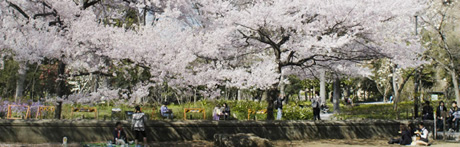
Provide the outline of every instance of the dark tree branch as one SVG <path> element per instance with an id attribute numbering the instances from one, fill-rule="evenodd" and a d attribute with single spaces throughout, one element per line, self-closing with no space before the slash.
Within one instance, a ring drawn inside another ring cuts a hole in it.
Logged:
<path id="1" fill-rule="evenodd" d="M 18 11 L 20 11 L 18 12 L 26 18 L 29 19 L 31 18 L 18 6 L 17 5 L 7 1 L 9 5 L 10 6 L 17 10 Z"/>
<path id="2" fill-rule="evenodd" d="M 95 0 L 90 2 L 89 0 L 85 2 L 84 1 L 83 8 L 84 9 L 86 9 L 91 6 L 101 1 L 102 0 Z"/>
<path id="3" fill-rule="evenodd" d="M 52 15 L 52 16 L 56 16 L 58 15 L 54 12 L 48 12 L 50 13 L 45 13 L 35 14 L 33 17 L 33 19 L 36 19 L 38 17 L 44 17 Z"/>
<path id="4" fill-rule="evenodd" d="M 280 40 L 277 44 L 277 46 L 281 46 L 282 45 L 290 39 L 290 36 L 283 36 L 281 40 L 281 42 Z"/>
<path id="5" fill-rule="evenodd" d="M 70 75 L 75 77 L 78 76 L 83 76 L 93 74 L 106 76 L 111 77 L 113 77 L 113 75 L 108 73 L 104 73 L 99 71 L 94 71 L 96 72 L 82 72 L 84 73 L 81 72 L 77 74 L 74 74 Z"/>

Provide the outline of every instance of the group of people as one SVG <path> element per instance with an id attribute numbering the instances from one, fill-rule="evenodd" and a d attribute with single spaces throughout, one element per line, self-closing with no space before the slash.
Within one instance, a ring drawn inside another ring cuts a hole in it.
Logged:
<path id="1" fill-rule="evenodd" d="M 139 141 L 143 141 L 144 146 L 147 146 L 147 138 L 145 130 L 145 123 L 147 119 L 144 114 L 141 110 L 139 106 L 135 106 L 135 111 L 132 117 L 131 125 L 131 129 L 133 132 L 135 137 L 134 139 L 135 145 L 136 147 L 140 147 L 141 146 L 139 142 Z M 116 145 L 120 145 L 124 146 L 127 142 L 127 136 L 121 122 L 117 122 L 115 127 L 113 131 L 113 141 Z"/>
<path id="2" fill-rule="evenodd" d="M 421 123 L 418 125 L 418 129 L 414 127 L 410 126 L 412 125 L 407 126 L 403 124 L 400 125 L 400 129 L 399 133 L 401 134 L 401 137 L 396 139 L 390 139 L 389 144 L 411 145 L 430 145 L 428 138 L 429 132 L 427 128 L 425 127 L 423 123 Z"/>
<path id="3" fill-rule="evenodd" d="M 458 132 L 459 131 L 460 119 L 460 110 L 457 105 L 456 101 L 451 102 L 451 107 L 448 109 L 443 101 L 440 101 L 438 106 L 436 108 L 436 118 L 437 130 L 439 131 L 443 131 L 444 129 L 444 121 L 447 126 L 447 129 L 452 132 L 454 131 Z M 422 118 L 425 120 L 434 120 L 433 109 L 430 105 L 430 101 L 426 101 L 424 106 L 422 110 Z"/>
<path id="4" fill-rule="evenodd" d="M 225 103 L 221 106 L 217 105 L 213 110 L 213 120 L 218 120 L 222 119 L 227 120 L 230 118 L 230 107 L 226 104 L 228 103 Z"/>

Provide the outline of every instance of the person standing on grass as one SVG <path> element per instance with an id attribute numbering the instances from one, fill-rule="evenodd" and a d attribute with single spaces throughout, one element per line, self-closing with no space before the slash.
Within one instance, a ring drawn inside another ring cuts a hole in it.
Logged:
<path id="1" fill-rule="evenodd" d="M 283 105 L 282 103 L 284 99 L 283 98 L 281 94 L 280 94 L 276 101 L 275 106 L 278 111 L 277 112 L 277 116 L 276 120 L 281 120 L 282 118 L 282 113 Z"/>
<path id="2" fill-rule="evenodd" d="M 441 101 L 440 100 L 439 105 L 436 109 L 436 114 L 437 122 L 438 126 L 437 124 L 437 130 L 439 131 L 443 130 L 444 125 L 443 120 L 444 119 L 446 118 L 444 116 L 447 112 L 447 107 L 446 109 L 445 105 L 443 101 Z"/>
<path id="3" fill-rule="evenodd" d="M 147 146 L 147 139 L 145 131 L 145 125 L 146 119 L 145 114 L 141 112 L 141 110 L 139 106 L 136 106 L 135 109 L 135 113 L 133 114 L 132 121 L 132 129 L 134 132 L 135 137 L 135 141 L 136 147 L 140 147 L 141 146 L 138 142 L 139 140 L 143 140 L 143 143 L 144 147 Z"/>
<path id="4" fill-rule="evenodd" d="M 317 94 L 315 97 L 311 99 L 312 103 L 313 113 L 313 120 L 321 120 L 320 117 L 320 112 L 321 100 L 319 96 Z"/>

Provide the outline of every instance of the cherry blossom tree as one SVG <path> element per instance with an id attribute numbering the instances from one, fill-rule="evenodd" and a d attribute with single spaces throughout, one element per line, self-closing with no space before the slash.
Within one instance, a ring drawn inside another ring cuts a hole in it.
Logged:
<path id="1" fill-rule="evenodd" d="M 273 107 L 272 102 L 278 95 L 278 87 L 282 81 L 283 72 L 285 68 L 295 66 L 307 68 L 327 62 L 353 61 L 355 62 L 382 57 L 389 57 L 401 60 L 406 58 L 399 58 L 394 53 L 399 50 L 411 50 L 417 46 L 417 38 L 411 34 L 407 27 L 401 27 L 409 22 L 421 4 L 416 1 L 343 1 L 339 0 L 327 1 L 302 1 L 298 0 L 284 1 L 279 0 L 263 1 L 207 1 L 201 2 L 200 12 L 207 22 L 206 27 L 196 35 L 199 43 L 193 52 L 197 57 L 214 64 L 202 72 L 206 73 L 220 71 L 212 77 L 231 85 L 239 87 L 256 87 L 269 90 L 270 96 L 268 110 L 268 120 L 273 118 Z"/>
<path id="2" fill-rule="evenodd" d="M 421 25 L 425 31 L 424 36 L 428 50 L 423 56 L 429 59 L 433 62 L 439 65 L 444 69 L 450 74 L 453 86 L 453 90 L 455 94 L 456 102 L 460 101 L 460 96 L 458 80 L 459 80 L 457 71 L 459 70 L 457 67 L 457 62 L 459 58 L 458 53 L 460 51 L 458 38 L 458 30 L 455 29 L 458 24 L 458 13 L 460 9 L 460 5 L 458 4 L 458 0 L 430 0 L 430 7 L 424 13 L 420 13 L 418 17 L 419 17 L 421 21 Z"/>

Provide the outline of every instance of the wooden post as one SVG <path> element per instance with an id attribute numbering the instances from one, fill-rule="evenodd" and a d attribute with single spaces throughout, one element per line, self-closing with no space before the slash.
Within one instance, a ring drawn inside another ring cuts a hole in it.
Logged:
<path id="1" fill-rule="evenodd" d="M 250 113 L 251 113 L 250 109 L 248 109 L 248 120 L 250 120 Z"/>
<path id="2" fill-rule="evenodd" d="M 186 120 L 186 109 L 188 108 L 184 108 L 183 115 L 184 116 L 183 119 Z"/>

